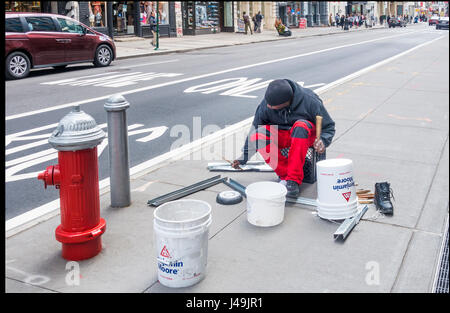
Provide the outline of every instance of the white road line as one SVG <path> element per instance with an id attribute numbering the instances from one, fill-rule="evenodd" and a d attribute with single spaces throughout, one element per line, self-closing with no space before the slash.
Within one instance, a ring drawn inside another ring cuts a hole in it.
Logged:
<path id="1" fill-rule="evenodd" d="M 172 60 L 156 62 L 146 63 L 141 64 L 137 64 L 124 67 L 119 67 L 119 69 L 126 69 L 136 67 L 140 67 L 150 65 L 154 65 L 167 63 L 178 62 L 179 60 L 180 59 L 176 59 Z"/>
<path id="2" fill-rule="evenodd" d="M 325 83 L 319 83 L 310 85 L 303 86 L 306 88 L 310 88 L 317 87 L 325 85 Z"/>
<path id="3" fill-rule="evenodd" d="M 190 143 L 149 160 L 135 166 L 130 169 L 130 176 L 140 174 L 153 168 L 164 166 L 168 162 L 182 158 L 201 148 L 216 142 L 226 136 L 246 129 L 253 120 L 253 116 L 246 119 L 207 136 L 196 140 Z M 19 232 L 29 228 L 39 223 L 59 214 L 59 198 L 6 221 L 5 230 L 6 239 L 7 238 Z M 353 79 L 378 67 L 388 63 L 426 45 L 428 45 L 446 36 L 446 34 L 430 41 L 423 43 L 403 52 L 342 78 L 315 90 L 316 94 L 321 94 L 337 86 Z M 99 182 L 100 190 L 109 186 L 109 177 Z M 102 192 L 109 192 L 107 190 Z"/>
<path id="4" fill-rule="evenodd" d="M 303 57 L 353 46 L 369 43 L 391 38 L 407 35 L 413 33 L 418 33 L 421 31 L 413 31 L 411 32 L 398 34 L 369 40 L 360 42 L 343 45 L 305 53 L 258 63 L 237 67 L 216 72 L 204 74 L 192 77 L 159 84 L 135 89 L 127 91 L 121 92 L 122 95 L 130 94 L 158 88 L 190 81 L 231 72 L 269 64 Z M 82 100 L 38 110 L 26 112 L 5 117 L 6 121 L 37 114 L 74 106 L 98 101 L 107 99 L 111 96 L 117 94 L 115 93 L 103 96 Z"/>
<path id="5" fill-rule="evenodd" d="M 184 75 L 180 73 L 160 73 L 150 72 L 146 73 L 140 72 L 130 72 L 124 73 L 87 79 L 86 78 L 91 76 L 85 76 L 77 77 L 60 81 L 48 82 L 42 83 L 40 84 L 47 85 L 59 85 L 82 86 L 92 86 L 114 88 L 137 84 L 138 81 L 147 81 L 152 80 L 159 77 L 174 77 Z"/>
<path id="6" fill-rule="evenodd" d="M 47 144 L 48 142 L 48 138 L 46 139 L 44 139 L 27 144 L 19 146 L 14 148 L 6 149 L 5 152 L 5 156 L 11 154 L 25 150 L 42 145 Z"/>
<path id="7" fill-rule="evenodd" d="M 47 125 L 32 129 L 28 129 L 17 133 L 15 133 L 8 135 L 5 136 L 6 142 L 5 146 L 8 145 L 8 142 L 11 142 L 13 138 L 20 137 L 21 137 L 28 134 L 41 131 L 42 130 L 50 129 L 54 129 L 58 124 L 59 123 L 53 123 L 48 125 Z"/>
<path id="8" fill-rule="evenodd" d="M 93 75 L 83 76 L 76 78 L 72 78 L 55 81 L 51 82 L 48 82 L 40 83 L 45 85 L 62 84 L 68 82 L 70 82 L 76 79 L 79 79 L 84 78 L 82 79 L 93 77 L 108 75 L 119 73 L 120 72 L 109 72 L 105 73 L 102 73 Z"/>
<path id="9" fill-rule="evenodd" d="M 444 35 L 427 42 L 418 45 L 405 51 L 379 62 L 353 73 L 335 81 L 324 86 L 316 89 L 315 90 L 316 93 L 322 93 L 326 91 L 353 79 L 378 67 L 388 63 L 413 51 L 424 46 L 432 43 L 436 41 L 445 37 Z"/>
<path id="10" fill-rule="evenodd" d="M 54 148 L 50 148 L 36 153 L 25 155 L 24 157 L 20 157 L 12 160 L 10 161 L 6 161 L 5 163 L 5 167 L 8 167 L 13 166 L 17 164 L 23 163 L 30 160 L 36 159 L 40 157 L 45 156 L 49 154 L 54 153 L 56 150 Z"/>

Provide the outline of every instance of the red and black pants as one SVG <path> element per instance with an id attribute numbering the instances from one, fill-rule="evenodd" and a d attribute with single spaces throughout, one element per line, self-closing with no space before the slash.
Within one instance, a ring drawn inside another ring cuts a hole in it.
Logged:
<path id="1" fill-rule="evenodd" d="M 257 150 L 269 165 L 282 180 L 291 180 L 301 184 L 304 177 L 303 168 L 307 152 L 309 147 L 313 146 L 316 136 L 316 130 L 314 124 L 306 120 L 299 120 L 288 130 L 278 129 L 278 125 L 264 125 L 259 127 L 254 134 L 250 135 L 250 141 L 254 144 L 256 144 Z"/>

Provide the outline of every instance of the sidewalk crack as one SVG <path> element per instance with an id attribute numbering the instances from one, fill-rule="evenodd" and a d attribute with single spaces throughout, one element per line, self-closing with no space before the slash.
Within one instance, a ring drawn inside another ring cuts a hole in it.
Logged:
<path id="1" fill-rule="evenodd" d="M 57 293 L 61 293 L 63 292 L 59 291 L 49 288 L 41 286 L 30 284 L 15 278 L 9 277 L 6 274 L 5 278 L 9 279 L 22 284 L 30 286 L 47 290 L 53 292 Z"/>

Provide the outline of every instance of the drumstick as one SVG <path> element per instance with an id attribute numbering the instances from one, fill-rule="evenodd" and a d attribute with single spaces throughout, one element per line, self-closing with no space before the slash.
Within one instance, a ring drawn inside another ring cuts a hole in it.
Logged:
<path id="1" fill-rule="evenodd" d="M 222 158 L 223 160 L 227 162 L 231 165 L 234 163 L 230 161 L 223 157 Z M 243 170 L 242 168 L 238 166 L 238 168 L 236 169 Z"/>
<path id="2" fill-rule="evenodd" d="M 316 138 L 319 139 L 320 139 L 321 132 L 322 128 L 322 116 L 317 115 L 316 118 Z"/>

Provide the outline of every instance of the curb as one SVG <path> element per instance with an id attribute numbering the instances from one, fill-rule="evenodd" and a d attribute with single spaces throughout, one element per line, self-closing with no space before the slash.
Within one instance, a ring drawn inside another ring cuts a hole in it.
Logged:
<path id="1" fill-rule="evenodd" d="M 147 53 L 132 55 L 118 57 L 114 60 L 121 60 L 154 55 L 166 55 L 172 53 L 180 53 L 206 49 L 226 47 L 230 46 L 251 44 L 264 42 L 268 42 L 284 40 L 290 40 L 306 38 L 320 36 L 324 36 L 347 33 L 343 31 L 341 32 L 335 32 L 316 34 L 300 36 L 294 37 L 295 36 L 289 37 L 285 37 L 269 39 L 260 40 L 241 43 L 225 44 L 219 45 L 213 45 L 205 47 L 192 48 L 171 50 L 166 51 L 162 51 Z M 383 27 L 378 27 L 376 28 L 364 29 L 358 31 L 369 31 L 383 29 L 387 29 Z"/>

